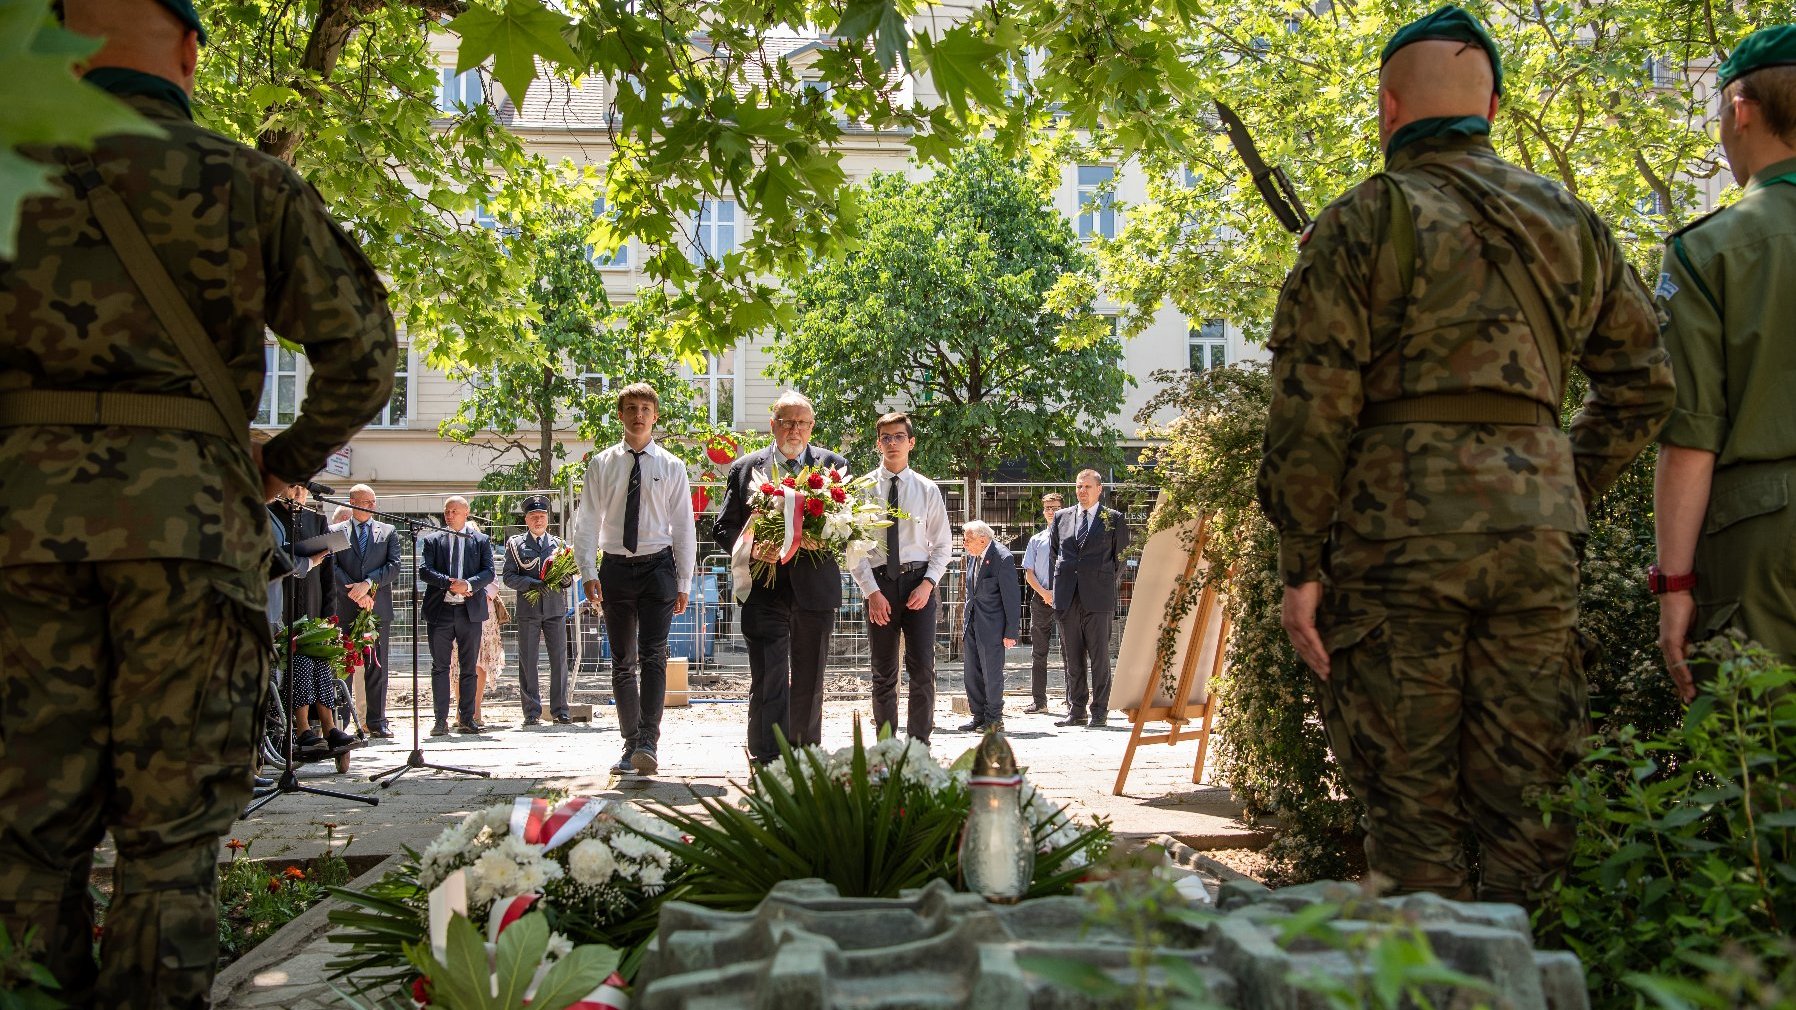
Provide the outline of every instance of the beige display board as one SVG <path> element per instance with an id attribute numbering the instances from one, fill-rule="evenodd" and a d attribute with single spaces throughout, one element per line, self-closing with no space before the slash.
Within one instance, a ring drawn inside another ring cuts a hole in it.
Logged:
<path id="1" fill-rule="evenodd" d="M 1204 555 L 1208 516 L 1155 533 L 1144 547 L 1118 657 L 1111 696 L 1125 701 L 1121 709 L 1131 722 L 1131 735 L 1112 793 L 1121 795 L 1137 748 L 1145 743 L 1174 745 L 1194 737 L 1199 742 L 1192 782 L 1201 781 L 1217 704 L 1208 684 L 1223 672 L 1229 626 L 1223 597 L 1211 579 L 1201 591 L 1195 605 L 1183 616 L 1171 658 L 1171 678 L 1157 660 L 1159 639 L 1180 578 L 1188 579 L 1209 569 Z M 1167 733 L 1144 733 L 1149 723 L 1168 723 Z M 1170 696 L 1164 686 L 1169 679 L 1176 685 Z"/>

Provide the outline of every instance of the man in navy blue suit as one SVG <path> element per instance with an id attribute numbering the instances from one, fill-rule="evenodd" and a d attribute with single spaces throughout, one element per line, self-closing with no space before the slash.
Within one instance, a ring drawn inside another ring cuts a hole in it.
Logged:
<path id="1" fill-rule="evenodd" d="M 419 574 L 429 587 L 422 604 L 432 662 L 432 691 L 436 717 L 431 736 L 446 735 L 449 703 L 449 660 L 452 649 L 459 647 L 459 706 L 457 730 L 473 734 L 485 729 L 475 721 L 476 668 L 483 625 L 490 611 L 485 589 L 495 578 L 491 540 L 486 534 L 466 529 L 470 505 L 461 495 L 446 498 L 443 509 L 446 530 L 431 537 L 423 545 Z"/>
<path id="2" fill-rule="evenodd" d="M 333 555 L 336 583 L 341 588 L 335 599 L 336 614 L 342 627 L 348 628 L 361 609 L 372 609 L 380 624 L 380 636 L 373 649 L 374 661 L 362 668 L 363 689 L 355 693 L 365 707 L 364 725 L 372 737 L 392 738 L 385 710 L 389 665 L 390 642 L 394 629 L 393 586 L 400 575 L 402 563 L 401 545 L 394 526 L 373 518 L 377 502 L 374 490 L 366 484 L 357 484 L 350 491 L 347 498 L 355 508 L 348 520 L 334 528 L 343 528 L 349 534 L 349 547 Z"/>
<path id="3" fill-rule="evenodd" d="M 1106 723 L 1111 682 L 1110 637 L 1118 596 L 1118 566 L 1130 543 L 1130 532 L 1120 511 L 1099 504 L 1103 486 L 1098 472 L 1089 468 L 1078 473 L 1075 489 L 1078 506 L 1058 510 L 1053 521 L 1053 548 L 1055 557 L 1054 606 L 1059 617 L 1067 680 L 1068 716 L 1056 725 L 1101 727 Z M 1087 688 L 1087 667 L 1090 672 L 1089 694 Z"/>
<path id="4" fill-rule="evenodd" d="M 1016 644 L 1020 633 L 1020 593 L 1013 553 L 996 541 L 990 525 L 973 519 L 963 526 L 965 593 L 963 652 L 966 691 L 973 721 L 960 727 L 962 731 L 1001 730 L 1005 651 Z"/>

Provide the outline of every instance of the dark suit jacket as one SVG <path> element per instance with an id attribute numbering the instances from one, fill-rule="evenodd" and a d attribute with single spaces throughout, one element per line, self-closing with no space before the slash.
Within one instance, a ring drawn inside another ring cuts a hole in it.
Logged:
<path id="1" fill-rule="evenodd" d="M 294 593 L 298 616 L 324 618 L 334 613 L 334 564 L 325 563 L 302 575 L 295 575 L 288 588 Z M 323 534 L 329 526 L 324 516 L 310 508 L 293 508 L 283 502 L 277 501 L 268 507 L 283 528 L 288 542 L 295 543 Z"/>
<path id="2" fill-rule="evenodd" d="M 484 588 L 495 580 L 491 540 L 484 532 L 459 538 L 445 529 L 427 538 L 422 545 L 419 576 L 429 586 L 422 603 L 422 613 L 429 624 L 453 621 L 462 616 L 476 624 L 483 623 L 489 615 L 489 604 Z M 469 583 L 472 591 L 464 604 L 451 604 L 444 600 L 451 582 L 456 577 L 449 574 L 452 541 L 462 540 L 462 573 L 459 577 Z"/>
<path id="3" fill-rule="evenodd" d="M 752 604 L 773 594 L 790 594 L 794 606 L 804 610 L 835 610 L 842 605 L 841 569 L 834 557 L 825 553 L 800 551 L 791 562 L 779 566 L 775 588 L 769 589 L 757 581 L 745 603 Z M 751 477 L 757 469 L 771 475 L 784 470 L 773 461 L 785 459 L 773 445 L 735 461 L 728 475 L 724 499 L 713 528 L 714 537 L 722 551 L 730 552 L 750 517 L 748 501 L 756 489 Z M 846 458 L 819 446 L 809 445 L 799 460 L 800 466 L 839 468 L 846 475 L 850 472 Z"/>
<path id="4" fill-rule="evenodd" d="M 1055 569 L 1054 604 L 1057 611 L 1065 611 L 1076 595 L 1087 612 L 1116 611 L 1118 595 L 1118 562 L 1129 546 L 1131 534 L 1120 511 L 1100 504 L 1083 545 L 1077 540 L 1079 507 L 1063 508 L 1055 515 L 1055 527 L 1058 531 L 1059 555 Z"/>
<path id="5" fill-rule="evenodd" d="M 1021 602 L 1014 556 L 1010 550 L 994 540 L 977 561 L 968 560 L 968 568 L 976 567 L 977 575 L 973 588 L 966 601 L 964 637 L 986 644 L 998 643 L 1003 639 L 1018 639 L 1020 635 Z"/>
<path id="6" fill-rule="evenodd" d="M 371 521 L 369 545 L 366 554 L 358 553 L 353 519 L 332 528 L 344 527 L 350 536 L 350 547 L 333 555 L 336 583 L 340 588 L 365 581 L 372 581 L 375 587 L 375 611 L 383 629 L 382 641 L 387 639 L 385 629 L 392 628 L 393 612 L 393 586 L 401 575 L 402 563 L 401 545 L 394 526 L 375 520 Z M 346 591 L 339 591 L 334 604 L 340 621 L 346 627 L 360 609 L 348 596 Z"/>
<path id="7" fill-rule="evenodd" d="M 544 583 L 538 576 L 544 558 L 565 546 L 565 542 L 551 534 L 545 534 L 547 550 L 541 553 L 532 545 L 533 537 L 526 532 L 512 536 L 506 543 L 502 571 L 502 580 L 505 585 L 518 592 L 517 613 L 520 619 L 564 617 L 568 609 L 568 596 L 571 589 L 544 588 L 539 601 L 533 604 L 521 595 L 524 591 L 544 587 Z"/>

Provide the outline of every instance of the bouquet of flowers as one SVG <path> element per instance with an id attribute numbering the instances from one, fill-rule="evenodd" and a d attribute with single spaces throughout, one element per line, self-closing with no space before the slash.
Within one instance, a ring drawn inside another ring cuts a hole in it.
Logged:
<path id="1" fill-rule="evenodd" d="M 578 572 L 578 567 L 572 547 L 563 547 L 542 560 L 538 568 L 538 576 L 545 586 L 528 588 L 520 594 L 525 600 L 533 604 L 539 602 L 545 588 L 564 589 L 570 587 Z"/>
<path id="2" fill-rule="evenodd" d="M 345 652 L 343 669 L 336 674 L 341 678 L 348 678 L 363 665 L 366 652 L 378 642 L 380 635 L 380 622 L 372 609 L 361 609 L 357 614 L 350 627 L 342 633 L 342 642 Z"/>
<path id="3" fill-rule="evenodd" d="M 769 588 L 775 584 L 778 565 L 792 560 L 801 550 L 831 554 L 850 569 L 878 545 L 872 534 L 905 516 L 864 494 L 872 482 L 866 478 L 848 478 L 836 468 L 807 468 L 774 482 L 759 470 L 750 478 L 755 489 L 748 502 L 752 515 L 732 551 L 732 581 L 738 601 L 746 598 L 756 578 Z"/>
<path id="4" fill-rule="evenodd" d="M 334 615 L 324 619 L 308 617 L 301 618 L 293 622 L 288 629 L 293 652 L 325 662 L 329 665 L 334 675 L 340 678 L 347 675 L 349 650 L 338 625 L 338 620 Z"/>

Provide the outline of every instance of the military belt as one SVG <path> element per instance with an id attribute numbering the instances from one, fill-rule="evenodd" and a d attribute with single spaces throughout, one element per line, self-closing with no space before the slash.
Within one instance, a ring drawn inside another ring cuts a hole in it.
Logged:
<path id="1" fill-rule="evenodd" d="M 210 400 L 180 396 L 109 391 L 36 389 L 0 392 L 0 427 L 39 426 L 107 427 L 112 426 L 168 429 L 216 436 L 231 441 L 238 439 Z"/>
<path id="2" fill-rule="evenodd" d="M 1462 393 L 1437 393 L 1364 404 L 1360 416 L 1360 427 L 1409 423 L 1486 424 L 1558 427 L 1558 413 L 1536 400 L 1514 395 L 1485 391 L 1470 391 Z"/>

